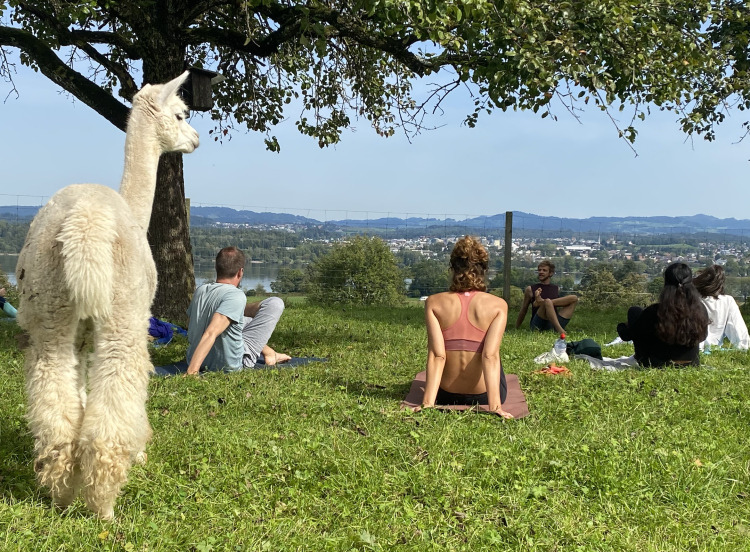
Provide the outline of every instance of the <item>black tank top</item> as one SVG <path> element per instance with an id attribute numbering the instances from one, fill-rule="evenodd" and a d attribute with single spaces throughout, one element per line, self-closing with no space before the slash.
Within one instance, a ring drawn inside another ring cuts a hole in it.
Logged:
<path id="1" fill-rule="evenodd" d="M 554 284 L 544 284 L 538 283 L 531 286 L 532 294 L 532 319 L 536 314 L 539 308 L 533 306 L 533 302 L 536 294 L 536 290 L 541 288 L 541 297 L 544 299 L 555 299 L 559 298 L 559 286 Z"/>

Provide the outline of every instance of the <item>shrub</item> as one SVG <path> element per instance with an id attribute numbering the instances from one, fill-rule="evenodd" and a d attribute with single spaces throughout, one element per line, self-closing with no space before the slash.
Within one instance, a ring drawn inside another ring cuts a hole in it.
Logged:
<path id="1" fill-rule="evenodd" d="M 618 282 L 608 266 L 600 264 L 587 268 L 584 276 L 581 281 L 580 297 L 587 305 L 597 307 L 627 307 L 635 305 L 644 305 L 650 302 L 651 297 L 645 293 L 645 278 L 637 273 L 626 274 L 622 282 Z"/>
<path id="2" fill-rule="evenodd" d="M 412 275 L 412 282 L 409 288 L 409 295 L 415 297 L 425 296 L 441 292 L 447 291 L 450 285 L 450 273 L 445 263 L 437 260 L 423 260 L 411 267 Z"/>
<path id="3" fill-rule="evenodd" d="M 375 237 L 358 236 L 348 243 L 336 246 L 327 254 L 308 267 L 308 285 L 307 294 L 308 300 L 314 303 L 326 305 L 337 304 L 390 306 L 400 303 L 403 299 L 405 291 L 404 279 L 393 255 L 384 241 Z"/>
<path id="4" fill-rule="evenodd" d="M 269 285 L 274 293 L 298 293 L 303 291 L 306 283 L 305 273 L 301 270 L 297 269 L 280 268 L 276 280 Z"/>
<path id="5" fill-rule="evenodd" d="M 19 297 L 18 290 L 16 286 L 10 283 L 5 272 L 0 269 L 0 288 L 6 288 L 6 300 L 12 305 L 17 308 L 19 304 Z"/>
<path id="6" fill-rule="evenodd" d="M 520 310 L 523 303 L 524 296 L 524 292 L 521 288 L 511 285 L 510 288 L 510 299 L 508 303 L 509 308 L 513 310 Z M 499 297 L 503 297 L 503 291 L 502 287 L 500 288 L 495 288 L 490 290 L 490 293 Z"/>

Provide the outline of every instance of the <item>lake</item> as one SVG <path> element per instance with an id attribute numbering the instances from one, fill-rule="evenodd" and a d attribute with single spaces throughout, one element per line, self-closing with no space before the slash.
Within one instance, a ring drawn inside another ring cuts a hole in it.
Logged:
<path id="1" fill-rule="evenodd" d="M 271 292 L 270 283 L 276 280 L 278 275 L 279 265 L 263 264 L 258 264 L 252 263 L 247 265 L 241 287 L 246 290 L 255 288 L 259 283 L 263 285 L 264 289 L 269 292 Z M 199 285 L 207 281 L 215 279 L 215 271 L 213 263 L 207 264 L 196 263 L 194 267 L 196 280 L 196 284 Z M 6 255 L 0 254 L 0 267 L 7 275 L 9 280 L 12 284 L 16 284 L 15 270 L 18 257 L 17 255 Z"/>

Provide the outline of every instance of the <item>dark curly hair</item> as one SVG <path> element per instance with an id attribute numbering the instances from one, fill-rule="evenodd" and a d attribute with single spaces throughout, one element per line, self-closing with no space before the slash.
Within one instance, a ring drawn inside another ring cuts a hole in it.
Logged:
<path id="1" fill-rule="evenodd" d="M 712 265 L 699 273 L 693 280 L 694 285 L 702 297 L 713 297 L 718 299 L 718 296 L 724 293 L 725 280 L 724 269 L 718 265 Z"/>
<path id="2" fill-rule="evenodd" d="M 702 298 L 692 281 L 692 271 L 687 264 L 677 262 L 667 267 L 664 274 L 665 284 L 659 298 L 656 331 L 660 339 L 667 343 L 693 347 L 705 339 L 709 322 L 708 314 L 702 302 Z"/>
<path id="3" fill-rule="evenodd" d="M 456 242 L 451 254 L 449 266 L 452 272 L 452 280 L 450 291 L 456 292 L 471 291 L 486 291 L 485 277 L 489 266 L 489 256 L 486 250 L 476 238 L 467 235 Z"/>

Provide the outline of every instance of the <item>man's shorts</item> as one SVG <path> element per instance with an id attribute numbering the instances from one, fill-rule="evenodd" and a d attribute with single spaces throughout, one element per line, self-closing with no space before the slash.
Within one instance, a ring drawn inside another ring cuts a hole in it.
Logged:
<path id="1" fill-rule="evenodd" d="M 530 322 L 530 330 L 547 331 L 555 331 L 553 324 L 548 320 L 542 318 L 535 314 L 532 318 Z M 558 322 L 563 329 L 565 329 L 570 320 L 569 318 L 561 317 L 558 312 L 557 316 Z"/>

